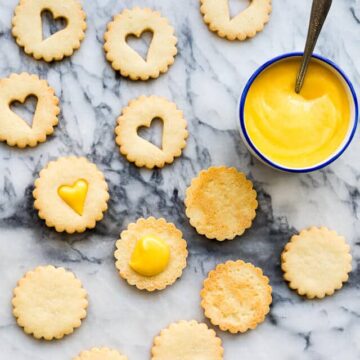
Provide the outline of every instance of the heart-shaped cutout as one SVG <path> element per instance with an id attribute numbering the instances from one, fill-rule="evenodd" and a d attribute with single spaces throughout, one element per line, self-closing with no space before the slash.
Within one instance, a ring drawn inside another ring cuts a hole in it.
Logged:
<path id="1" fill-rule="evenodd" d="M 250 3 L 250 0 L 228 0 L 229 14 L 229 18 L 232 19 L 234 18 L 240 13 L 248 7 L 249 7 Z"/>
<path id="2" fill-rule="evenodd" d="M 164 124 L 162 119 L 157 117 L 151 121 L 151 122 L 149 126 L 143 125 L 145 126 L 140 126 L 137 130 L 137 132 L 138 136 L 139 136 L 152 144 L 162 150 L 163 146 L 163 138 Z"/>
<path id="3" fill-rule="evenodd" d="M 140 35 L 130 34 L 129 33 L 126 37 L 126 41 L 129 46 L 134 50 L 142 57 L 144 61 L 147 61 L 147 59 L 152 40 L 154 35 L 152 31 L 150 30 L 144 30 Z"/>
<path id="4" fill-rule="evenodd" d="M 52 12 L 48 10 L 44 10 L 41 12 L 42 28 L 42 39 L 44 40 L 50 37 L 54 34 L 66 28 L 68 23 L 67 19 L 63 17 L 60 16 L 55 18 Z"/>
<path id="5" fill-rule="evenodd" d="M 87 180 L 79 179 L 72 185 L 63 185 L 58 188 L 58 194 L 63 201 L 74 210 L 77 214 L 81 216 L 83 214 L 85 202 L 87 196 L 88 190 L 88 185 Z"/>
<path id="6" fill-rule="evenodd" d="M 15 100 L 10 103 L 10 109 L 16 114 L 31 128 L 33 124 L 33 121 L 36 110 L 37 109 L 38 99 L 35 95 L 30 94 L 25 98 L 24 102 L 18 101 L 20 100 Z"/>

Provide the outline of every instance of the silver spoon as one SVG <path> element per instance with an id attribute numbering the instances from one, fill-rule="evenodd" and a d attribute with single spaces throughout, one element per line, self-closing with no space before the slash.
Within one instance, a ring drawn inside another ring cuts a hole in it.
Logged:
<path id="1" fill-rule="evenodd" d="M 318 38 L 322 28 L 331 6 L 333 0 L 313 0 L 310 20 L 309 25 L 307 38 L 304 53 L 299 71 L 297 76 L 295 88 L 296 93 L 300 93 L 301 89 L 303 85 L 306 74 L 311 58 L 313 52 Z"/>

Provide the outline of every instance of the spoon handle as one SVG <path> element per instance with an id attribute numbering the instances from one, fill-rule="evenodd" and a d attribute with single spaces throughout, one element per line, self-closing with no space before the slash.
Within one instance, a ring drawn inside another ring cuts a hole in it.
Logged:
<path id="1" fill-rule="evenodd" d="M 331 6 L 333 0 L 313 0 L 308 32 L 304 53 L 302 60 L 301 66 L 297 76 L 295 89 L 296 93 L 299 93 L 303 85 L 305 77 L 311 57 L 315 47 L 318 38 L 322 28 Z"/>

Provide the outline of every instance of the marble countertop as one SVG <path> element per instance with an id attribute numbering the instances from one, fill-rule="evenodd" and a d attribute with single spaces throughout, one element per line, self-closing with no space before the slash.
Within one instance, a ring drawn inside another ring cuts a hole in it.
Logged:
<path id="1" fill-rule="evenodd" d="M 70 359 L 82 350 L 103 345 L 120 349 L 132 360 L 148 359 L 153 337 L 171 322 L 183 319 L 205 320 L 199 305 L 199 293 L 205 276 L 217 263 L 240 258 L 262 267 L 271 280 L 274 292 L 272 310 L 265 322 L 254 331 L 234 336 L 217 331 L 224 343 L 226 360 L 250 359 L 353 360 L 360 358 L 360 273 L 358 265 L 360 258 L 360 151 L 359 132 L 343 157 L 326 169 L 312 174 L 293 175 L 276 172 L 264 166 L 250 156 L 239 136 L 235 114 L 238 98 L 245 82 L 257 67 L 274 55 L 303 49 L 311 0 L 274 0 L 272 17 L 264 32 L 247 42 L 228 42 L 208 31 L 200 17 L 198 0 L 168 0 L 83 0 L 88 17 L 88 32 L 80 50 L 70 59 L 49 65 L 28 57 L 16 44 L 10 33 L 11 19 L 17 0 L 2 0 L 0 6 L 0 77 L 6 77 L 12 72 L 33 72 L 48 80 L 61 99 L 61 119 L 54 135 L 45 143 L 34 149 L 17 150 L 0 143 L 0 359 L 55 360 Z M 47 228 L 34 211 L 32 195 L 33 183 L 40 169 L 51 159 L 69 154 L 84 155 L 99 165 L 110 185 L 111 198 L 105 218 L 94 230 L 78 235 L 64 235 Z M 30 268 L 49 263 L 74 270 L 88 291 L 90 304 L 87 318 L 79 330 L 60 341 L 40 342 L 27 335 L 16 324 L 11 312 L 12 291 L 18 279 Z M 220 243 L 198 236 L 185 217 L 183 201 L 185 188 L 200 169 L 223 164 L 237 167 L 252 179 L 258 192 L 260 208 L 253 226 L 245 235 L 234 241 Z M 123 9 L 134 5 L 145 6 L 160 10 L 174 25 L 179 41 L 179 54 L 169 72 L 155 81 L 133 82 L 119 77 L 105 60 L 101 40 L 108 21 Z M 114 266 L 114 243 L 122 229 L 139 217 L 151 216 L 164 217 L 178 226 L 183 232 L 189 248 L 188 266 L 180 280 L 164 291 L 151 294 L 138 291 L 119 278 Z M 137 169 L 118 153 L 113 134 L 116 119 L 129 100 L 144 94 L 165 96 L 175 101 L 188 120 L 190 133 L 187 147 L 182 157 L 164 169 L 151 171 Z M 353 270 L 347 285 L 333 296 L 320 301 L 306 301 L 287 288 L 280 269 L 280 252 L 291 235 L 303 228 L 312 225 L 325 225 L 344 235 L 352 246 Z M 359 88 L 360 72 L 360 0 L 339 0 L 334 2 L 333 8 L 318 44 L 317 52 L 330 58 L 340 65 Z"/>

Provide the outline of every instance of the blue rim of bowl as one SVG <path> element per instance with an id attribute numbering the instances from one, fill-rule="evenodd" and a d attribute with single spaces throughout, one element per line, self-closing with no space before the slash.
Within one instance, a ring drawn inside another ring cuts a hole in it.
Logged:
<path id="1" fill-rule="evenodd" d="M 245 103 L 249 89 L 259 74 L 263 72 L 267 68 L 273 64 L 284 59 L 292 57 L 298 57 L 303 55 L 303 52 L 293 52 L 278 56 L 268 61 L 258 68 L 248 81 L 242 93 L 239 108 L 239 114 L 241 130 L 248 144 L 258 157 L 264 161 L 267 164 L 276 169 L 283 171 L 294 173 L 306 173 L 319 170 L 329 165 L 342 155 L 350 144 L 353 138 L 357 128 L 359 111 L 358 106 L 358 102 L 355 90 L 350 80 L 341 69 L 340 67 L 330 60 L 320 55 L 313 54 L 312 57 L 329 65 L 339 73 L 347 84 L 350 90 L 353 99 L 355 111 L 355 117 L 353 127 L 347 141 L 343 145 L 341 149 L 336 152 L 336 154 L 325 162 L 315 166 L 307 168 L 295 169 L 297 168 L 289 168 L 276 164 L 263 155 L 254 145 L 249 136 L 245 127 L 244 111 Z"/>

